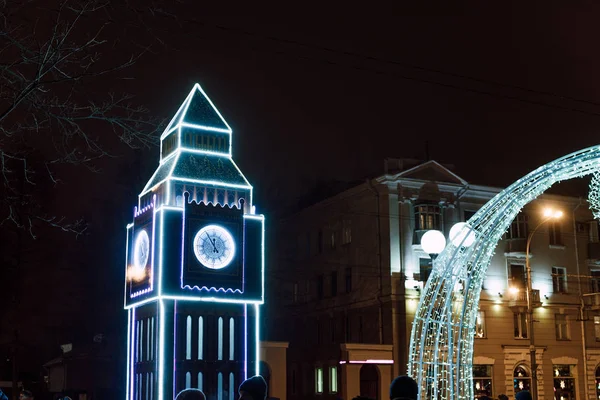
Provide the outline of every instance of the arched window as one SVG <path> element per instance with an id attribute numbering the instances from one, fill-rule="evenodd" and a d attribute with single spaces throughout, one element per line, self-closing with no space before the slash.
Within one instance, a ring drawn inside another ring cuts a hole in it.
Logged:
<path id="1" fill-rule="evenodd" d="M 218 400 L 223 400 L 223 375 L 220 371 L 218 374 L 217 391 Z"/>
<path id="2" fill-rule="evenodd" d="M 596 398 L 600 398 L 600 366 L 598 366 L 595 371 L 595 380 L 596 394 Z"/>
<path id="3" fill-rule="evenodd" d="M 219 316 L 218 323 L 218 360 L 223 360 L 223 318 Z"/>
<path id="4" fill-rule="evenodd" d="M 531 380 L 530 373 L 528 369 L 525 365 L 521 364 L 514 369 L 513 378 L 514 392 L 517 393 L 524 390 L 530 391 L 531 385 Z"/>
<path id="5" fill-rule="evenodd" d="M 203 318 L 201 315 L 198 320 L 198 360 L 202 360 L 203 358 Z"/>
<path id="6" fill-rule="evenodd" d="M 191 388 L 191 373 L 189 372 L 186 373 L 185 382 L 185 388 L 187 389 Z"/>
<path id="7" fill-rule="evenodd" d="M 235 394 L 236 390 L 235 389 L 234 376 L 233 372 L 230 372 L 229 377 L 229 400 L 235 400 Z"/>
<path id="8" fill-rule="evenodd" d="M 186 354 L 185 359 L 187 360 L 191 360 L 191 354 L 192 332 L 192 320 L 191 316 L 188 315 L 186 319 Z"/>
<path id="9" fill-rule="evenodd" d="M 202 391 L 203 389 L 203 376 L 202 372 L 198 372 L 198 389 Z"/>
<path id="10" fill-rule="evenodd" d="M 235 352 L 235 322 L 233 317 L 231 317 L 229 321 L 229 360 L 234 360 Z"/>

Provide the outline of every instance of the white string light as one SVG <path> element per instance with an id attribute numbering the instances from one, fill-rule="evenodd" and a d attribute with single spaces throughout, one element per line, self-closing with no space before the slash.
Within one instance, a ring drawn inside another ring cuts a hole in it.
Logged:
<path id="1" fill-rule="evenodd" d="M 425 286 L 412 326 L 408 372 L 418 382 L 420 399 L 474 399 L 472 365 L 474 340 L 481 288 L 491 259 L 498 242 L 522 208 L 557 182 L 596 173 L 600 168 L 600 146 L 594 146 L 563 157 L 541 167 L 515 182 L 483 206 L 464 226 L 460 232 L 455 232 L 452 238 L 475 238 L 469 246 L 450 240 L 445 248 L 433 262 L 433 270 Z M 594 176 L 594 196 L 596 209 L 600 211 L 600 179 Z M 464 291 L 455 291 L 455 287 L 464 283 Z"/>

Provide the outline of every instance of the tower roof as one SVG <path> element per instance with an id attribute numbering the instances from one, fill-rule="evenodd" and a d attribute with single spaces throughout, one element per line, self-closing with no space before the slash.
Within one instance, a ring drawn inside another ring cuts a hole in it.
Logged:
<path id="1" fill-rule="evenodd" d="M 200 130 L 227 133 L 231 134 L 232 130 L 223 117 L 203 90 L 200 85 L 196 83 L 161 136 L 161 141 L 178 129 L 182 127 Z"/>

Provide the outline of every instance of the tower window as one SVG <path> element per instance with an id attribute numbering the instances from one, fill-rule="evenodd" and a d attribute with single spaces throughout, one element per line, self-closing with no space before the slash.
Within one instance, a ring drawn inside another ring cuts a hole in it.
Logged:
<path id="1" fill-rule="evenodd" d="M 223 360 L 223 318 L 219 316 L 218 323 L 218 360 Z"/>
<path id="2" fill-rule="evenodd" d="M 186 360 L 191 360 L 191 353 L 192 333 L 192 320 L 191 316 L 188 315 L 186 319 Z"/>
<path id="3" fill-rule="evenodd" d="M 235 336 L 235 322 L 233 317 L 231 317 L 229 323 L 229 348 L 230 346 L 229 353 L 229 360 L 234 360 L 234 356 Z"/>
<path id="4" fill-rule="evenodd" d="M 198 360 L 202 360 L 203 358 L 203 318 L 201 315 L 198 320 Z"/>

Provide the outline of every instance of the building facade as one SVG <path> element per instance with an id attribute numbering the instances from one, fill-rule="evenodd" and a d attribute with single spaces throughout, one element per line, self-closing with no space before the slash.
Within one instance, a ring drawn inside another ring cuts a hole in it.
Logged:
<path id="1" fill-rule="evenodd" d="M 446 237 L 454 223 L 466 221 L 502 189 L 470 184 L 436 161 L 420 163 L 409 160 L 386 160 L 385 173 L 307 208 L 279 222 L 274 237 L 277 254 L 272 273 L 277 283 L 272 286 L 272 337 L 288 341 L 288 399 L 312 398 L 349 399 L 360 394 L 379 399 L 385 399 L 392 378 L 406 372 L 411 326 L 419 299 L 432 268 L 431 256 L 422 250 L 419 239 L 428 229 L 440 230 Z M 600 286 L 600 258 L 597 221 L 593 219 L 585 199 L 544 194 L 523 209 L 499 243 L 488 270 L 481 296 L 473 364 L 474 390 L 477 396 L 507 394 L 510 398 L 517 392 L 531 387 L 530 344 L 534 333 L 537 365 L 537 386 L 540 399 L 592 399 L 600 396 Z M 533 331 L 529 329 L 526 298 L 527 278 L 525 257 L 528 237 L 531 241 L 529 256 L 532 273 Z M 539 225 L 546 207 L 562 211 L 562 218 Z"/>

